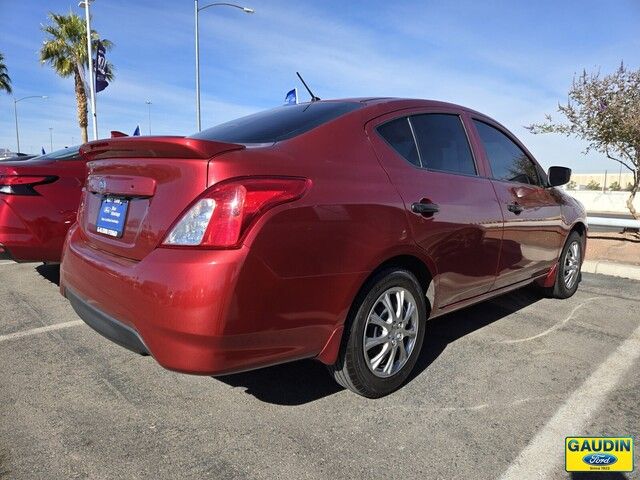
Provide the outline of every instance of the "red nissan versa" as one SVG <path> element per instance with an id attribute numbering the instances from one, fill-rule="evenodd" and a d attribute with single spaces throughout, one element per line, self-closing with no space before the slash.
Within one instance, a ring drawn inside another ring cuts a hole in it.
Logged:
<path id="1" fill-rule="evenodd" d="M 66 233 L 75 220 L 82 190 L 86 176 L 86 161 L 80 157 L 78 146 L 60 150 L 26 160 L 0 162 L 0 258 L 11 259 L 18 261 L 32 261 L 59 262 Z"/>
<path id="2" fill-rule="evenodd" d="M 400 387 L 413 368 L 422 345 L 427 320 L 536 281 L 556 298 L 570 297 L 578 287 L 586 237 L 585 209 L 556 187 L 568 181 L 570 169 L 552 166 L 547 176 L 523 145 L 504 127 L 484 115 L 459 106 L 431 101 L 376 98 L 317 102 L 276 108 L 213 127 L 190 137 L 150 137 L 114 139 L 87 143 L 81 150 L 92 159 L 77 222 L 67 236 L 61 270 L 61 290 L 84 321 L 109 339 L 137 352 L 152 355 L 163 367 L 187 373 L 221 375 L 304 358 L 314 358 L 327 365 L 340 384 L 366 397 L 380 397 Z"/>

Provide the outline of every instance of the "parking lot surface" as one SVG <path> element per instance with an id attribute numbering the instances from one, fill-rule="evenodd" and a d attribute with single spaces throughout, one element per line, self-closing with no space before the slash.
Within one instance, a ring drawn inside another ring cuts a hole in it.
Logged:
<path id="1" fill-rule="evenodd" d="M 423 351 L 412 380 L 398 392 L 379 400 L 364 399 L 339 388 L 318 363 L 306 361 L 220 378 L 189 376 L 163 370 L 149 357 L 140 357 L 104 339 L 81 322 L 57 290 L 58 267 L 29 264 L 1 264 L 0 269 L 0 478 L 75 478 L 240 478 L 245 479 L 404 478 L 473 479 L 496 478 L 592 478 L 564 472 L 564 437 L 575 435 L 632 435 L 640 449 L 640 281 L 586 274 L 576 296 L 564 301 L 542 298 L 530 287 L 429 322 Z M 635 471 L 607 478 L 639 478 L 637 450 Z"/>

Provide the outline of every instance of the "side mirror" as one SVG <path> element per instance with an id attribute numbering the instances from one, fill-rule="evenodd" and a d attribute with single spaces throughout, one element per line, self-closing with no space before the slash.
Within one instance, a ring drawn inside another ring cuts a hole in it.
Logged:
<path id="1" fill-rule="evenodd" d="M 553 187 L 562 185 L 567 184 L 570 180 L 572 170 L 569 168 L 558 166 L 551 166 L 548 171 L 548 179 L 549 185 Z"/>

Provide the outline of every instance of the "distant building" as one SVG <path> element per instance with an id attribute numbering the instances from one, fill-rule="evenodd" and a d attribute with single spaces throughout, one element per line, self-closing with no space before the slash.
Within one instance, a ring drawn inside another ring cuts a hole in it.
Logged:
<path id="1" fill-rule="evenodd" d="M 610 172 L 606 173 L 572 173 L 570 180 L 576 184 L 576 189 L 581 190 L 586 189 L 586 186 L 592 181 L 600 185 L 600 189 L 604 188 L 609 189 L 614 182 L 618 182 L 622 190 L 626 189 L 628 184 L 633 182 L 633 174 L 630 172 L 624 172 L 621 174 L 618 172 Z M 606 177 L 606 186 L 605 183 L 605 175 Z"/>

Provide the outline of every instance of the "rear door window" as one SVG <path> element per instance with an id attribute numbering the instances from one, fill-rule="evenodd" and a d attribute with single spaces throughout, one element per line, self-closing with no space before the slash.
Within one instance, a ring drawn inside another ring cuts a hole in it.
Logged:
<path id="1" fill-rule="evenodd" d="M 478 120 L 473 120 L 483 145 L 492 171 L 492 175 L 494 179 L 506 181 L 537 185 L 541 184 L 536 164 L 532 161 L 522 149 L 505 134 L 496 128 Z"/>
<path id="2" fill-rule="evenodd" d="M 468 140 L 460 116 L 453 114 L 423 114 L 411 116 L 410 120 L 417 142 L 420 159 L 423 167 L 431 170 L 471 175 L 478 175 Z"/>
<path id="3" fill-rule="evenodd" d="M 419 167 L 421 166 L 415 141 L 408 118 L 402 117 L 386 123 L 378 127 L 377 130 L 384 140 L 399 154 L 412 164 Z"/>

